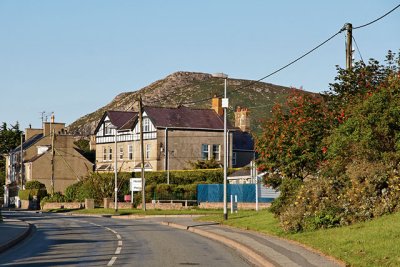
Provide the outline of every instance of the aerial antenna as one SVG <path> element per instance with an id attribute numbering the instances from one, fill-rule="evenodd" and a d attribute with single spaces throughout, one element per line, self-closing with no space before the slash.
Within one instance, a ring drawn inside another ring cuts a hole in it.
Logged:
<path id="1" fill-rule="evenodd" d="M 43 126 L 43 123 L 48 121 L 48 117 L 52 114 L 54 113 L 52 111 L 51 113 L 44 111 L 42 111 L 40 112 L 41 116 L 41 121 Z"/>

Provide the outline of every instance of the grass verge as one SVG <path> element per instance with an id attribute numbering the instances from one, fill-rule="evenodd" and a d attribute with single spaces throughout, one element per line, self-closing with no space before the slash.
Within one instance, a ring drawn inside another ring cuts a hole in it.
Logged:
<path id="1" fill-rule="evenodd" d="M 294 234 L 286 233 L 279 227 L 279 223 L 272 213 L 266 210 L 258 212 L 252 211 L 240 211 L 236 214 L 229 214 L 228 220 L 224 221 L 222 215 L 212 215 L 199 218 L 199 220 L 206 221 L 217 221 L 223 224 L 239 228 L 253 230 L 297 241 L 343 261 L 352 266 L 400 266 L 400 213 L 385 216 L 366 222 L 355 224 L 351 226 L 298 233 Z"/>

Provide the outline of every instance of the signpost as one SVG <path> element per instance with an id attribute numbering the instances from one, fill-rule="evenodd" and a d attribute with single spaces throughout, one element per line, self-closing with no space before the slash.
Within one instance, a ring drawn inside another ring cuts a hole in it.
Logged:
<path id="1" fill-rule="evenodd" d="M 130 178 L 130 191 L 133 192 L 137 192 L 142 191 L 142 179 L 140 178 Z"/>
<path id="2" fill-rule="evenodd" d="M 142 179 L 140 178 L 130 178 L 130 183 L 131 199 L 131 203 L 133 203 L 133 192 L 138 192 L 142 191 Z"/>

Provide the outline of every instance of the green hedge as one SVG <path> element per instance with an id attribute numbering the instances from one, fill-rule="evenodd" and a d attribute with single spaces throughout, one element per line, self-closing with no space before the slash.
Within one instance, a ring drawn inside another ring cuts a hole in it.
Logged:
<path id="1" fill-rule="evenodd" d="M 25 190 L 19 190 L 18 195 L 21 200 L 32 200 L 34 196 L 37 196 L 38 199 L 40 199 L 46 196 L 47 196 L 47 191 L 42 189 L 27 189 Z"/>
<path id="2" fill-rule="evenodd" d="M 61 192 L 56 192 L 51 196 L 46 196 L 41 199 L 40 204 L 43 207 L 45 203 L 52 202 L 61 203 L 66 201 L 66 199 L 64 195 L 63 196 Z"/>
<path id="3" fill-rule="evenodd" d="M 26 182 L 25 187 L 25 189 L 40 189 L 45 190 L 46 188 L 44 184 L 38 181 L 34 180 L 32 181 L 30 181 Z"/>
<path id="4" fill-rule="evenodd" d="M 189 184 L 210 183 L 223 183 L 223 169 L 204 169 L 202 170 L 190 170 L 174 171 L 170 171 L 170 184 L 183 185 Z M 146 184 L 160 184 L 167 183 L 167 171 L 157 171 L 155 172 L 145 172 Z M 134 173 L 135 177 L 140 178 L 142 174 L 139 172 Z"/>

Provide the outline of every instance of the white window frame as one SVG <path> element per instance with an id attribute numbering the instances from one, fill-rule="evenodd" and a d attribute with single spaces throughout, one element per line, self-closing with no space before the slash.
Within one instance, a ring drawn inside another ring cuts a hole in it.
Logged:
<path id="1" fill-rule="evenodd" d="M 111 130 L 114 130 L 110 127 L 111 125 L 111 123 L 109 122 L 105 122 L 104 125 L 104 135 L 112 135 L 113 131 Z"/>
<path id="2" fill-rule="evenodd" d="M 107 161 L 108 159 L 108 154 L 107 147 L 103 147 L 103 161 Z"/>
<path id="3" fill-rule="evenodd" d="M 218 144 L 213 144 L 212 147 L 212 156 L 215 160 L 219 161 L 221 157 L 220 148 L 221 146 Z M 217 148 L 216 150 L 214 149 Z"/>
<path id="4" fill-rule="evenodd" d="M 150 144 L 146 144 L 146 152 L 145 150 L 146 154 L 145 152 L 146 159 L 150 159 L 151 147 L 151 145 Z"/>
<path id="5" fill-rule="evenodd" d="M 202 144 L 201 147 L 201 156 L 202 160 L 209 160 L 210 154 L 210 148 L 208 144 Z"/>
<path id="6" fill-rule="evenodd" d="M 128 145 L 128 159 L 131 160 L 133 159 L 133 146 L 132 145 Z"/>
<path id="7" fill-rule="evenodd" d="M 109 151 L 108 156 L 108 160 L 111 161 L 112 161 L 113 156 L 112 153 L 113 155 L 113 150 L 111 146 L 109 146 L 108 153 Z"/>
<path id="8" fill-rule="evenodd" d="M 119 159 L 122 160 L 123 160 L 124 150 L 122 146 L 120 147 L 119 148 Z"/>
<path id="9" fill-rule="evenodd" d="M 143 121 L 143 132 L 150 132 L 150 119 L 148 118 L 144 118 Z"/>

